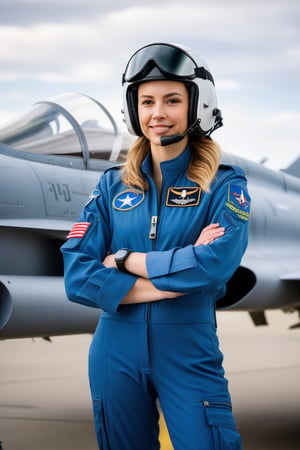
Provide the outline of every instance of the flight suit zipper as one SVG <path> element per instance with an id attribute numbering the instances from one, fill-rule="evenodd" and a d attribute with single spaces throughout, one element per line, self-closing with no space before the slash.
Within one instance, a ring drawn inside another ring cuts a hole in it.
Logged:
<path id="1" fill-rule="evenodd" d="M 146 310 L 146 318 L 145 316 L 147 331 L 146 329 L 147 348 L 148 356 L 147 361 L 148 359 L 148 369 L 150 372 L 151 368 L 151 348 L 150 344 L 151 334 L 151 326 L 150 322 L 151 314 L 152 303 L 150 301 L 147 305 Z M 149 239 L 152 240 L 152 248 L 153 252 L 155 250 L 155 246 L 157 234 L 157 227 L 158 215 L 157 217 L 156 215 L 151 217 L 149 236 Z"/>
<path id="2" fill-rule="evenodd" d="M 151 222 L 149 235 L 149 239 L 154 240 L 156 239 L 157 231 L 157 224 L 158 216 L 152 216 L 151 218 Z M 153 251 L 155 246 L 153 241 L 152 246 Z"/>
<path id="3" fill-rule="evenodd" d="M 151 371 L 151 344 L 150 346 L 151 340 L 151 316 L 152 302 L 148 302 L 146 309 L 146 325 L 147 329 L 146 333 L 147 337 L 148 365 L 148 370 Z M 158 219 L 158 215 L 152 215 L 151 218 L 150 225 L 149 238 L 152 242 L 152 251 L 156 250 L 157 229 Z M 158 211 L 160 208 L 161 200 L 158 195 Z"/>

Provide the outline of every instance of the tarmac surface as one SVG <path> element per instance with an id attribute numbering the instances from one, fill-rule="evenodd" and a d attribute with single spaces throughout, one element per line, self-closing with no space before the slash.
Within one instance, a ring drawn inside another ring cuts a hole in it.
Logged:
<path id="1" fill-rule="evenodd" d="M 51 343 L 41 339 L 8 340 L 0 342 L 0 438 L 4 450 L 97 450 L 94 432 L 87 375 L 87 354 L 91 339 L 90 334 L 81 336 L 53 337 Z M 218 312 L 219 335 L 221 348 L 225 355 L 224 364 L 232 396 L 235 416 L 242 436 L 245 450 L 295 450 L 300 448 L 300 329 L 289 330 L 288 327 L 298 321 L 296 315 L 273 312 L 266 313 L 270 323 L 270 327 L 254 327 L 248 315 L 240 312 Z M 162 450 L 172 450 L 163 422 L 162 422 Z"/>

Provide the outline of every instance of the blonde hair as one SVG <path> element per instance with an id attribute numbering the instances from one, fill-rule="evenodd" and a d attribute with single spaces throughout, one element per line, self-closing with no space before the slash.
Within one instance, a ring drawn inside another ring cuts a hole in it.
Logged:
<path id="1" fill-rule="evenodd" d="M 190 136 L 189 140 L 192 150 L 192 154 L 187 173 L 187 177 L 192 181 L 196 182 L 204 191 L 209 192 L 211 183 L 215 176 L 219 166 L 221 153 L 219 145 L 210 138 L 194 136 Z M 127 160 L 124 167 L 122 175 L 122 180 L 124 184 L 133 188 L 137 188 L 143 191 L 148 190 L 148 183 L 141 171 L 141 165 L 147 154 L 150 150 L 150 144 L 147 138 L 143 136 L 138 138 L 136 140 L 128 151 Z"/>

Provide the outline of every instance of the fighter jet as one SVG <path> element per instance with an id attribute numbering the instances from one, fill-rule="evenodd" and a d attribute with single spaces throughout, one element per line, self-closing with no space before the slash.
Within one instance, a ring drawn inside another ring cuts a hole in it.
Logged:
<path id="1" fill-rule="evenodd" d="M 98 101 L 90 97 L 78 94 L 67 94 L 36 103 L 28 112 L 0 129 L 0 339 L 32 337 L 42 337 L 47 339 L 51 336 L 94 332 L 101 311 L 96 309 L 69 302 L 65 296 L 62 259 L 59 249 L 80 213 L 102 172 L 110 166 L 123 163 L 131 139 L 126 133 L 122 133 L 108 110 Z M 241 310 L 248 311 L 256 325 L 266 324 L 265 310 L 280 309 L 284 311 L 300 311 L 300 158 L 290 167 L 284 171 L 275 172 L 261 164 L 224 153 L 224 163 L 232 163 L 243 167 L 249 179 L 249 189 L 252 199 L 249 245 L 239 268 L 228 283 L 226 296 L 217 305 L 220 310 Z M 242 203 L 248 200 L 240 192 L 238 201 Z"/>

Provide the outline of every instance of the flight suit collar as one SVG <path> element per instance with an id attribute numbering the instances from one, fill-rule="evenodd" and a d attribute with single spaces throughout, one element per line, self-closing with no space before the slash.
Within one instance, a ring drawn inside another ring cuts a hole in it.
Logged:
<path id="1" fill-rule="evenodd" d="M 161 169 L 163 176 L 169 174 L 174 174 L 186 171 L 189 165 L 191 154 L 191 148 L 189 144 L 188 144 L 184 151 L 177 157 L 173 159 L 161 162 Z M 149 152 L 144 160 L 142 164 L 142 171 L 148 175 L 152 176 L 152 168 L 151 153 Z"/>

